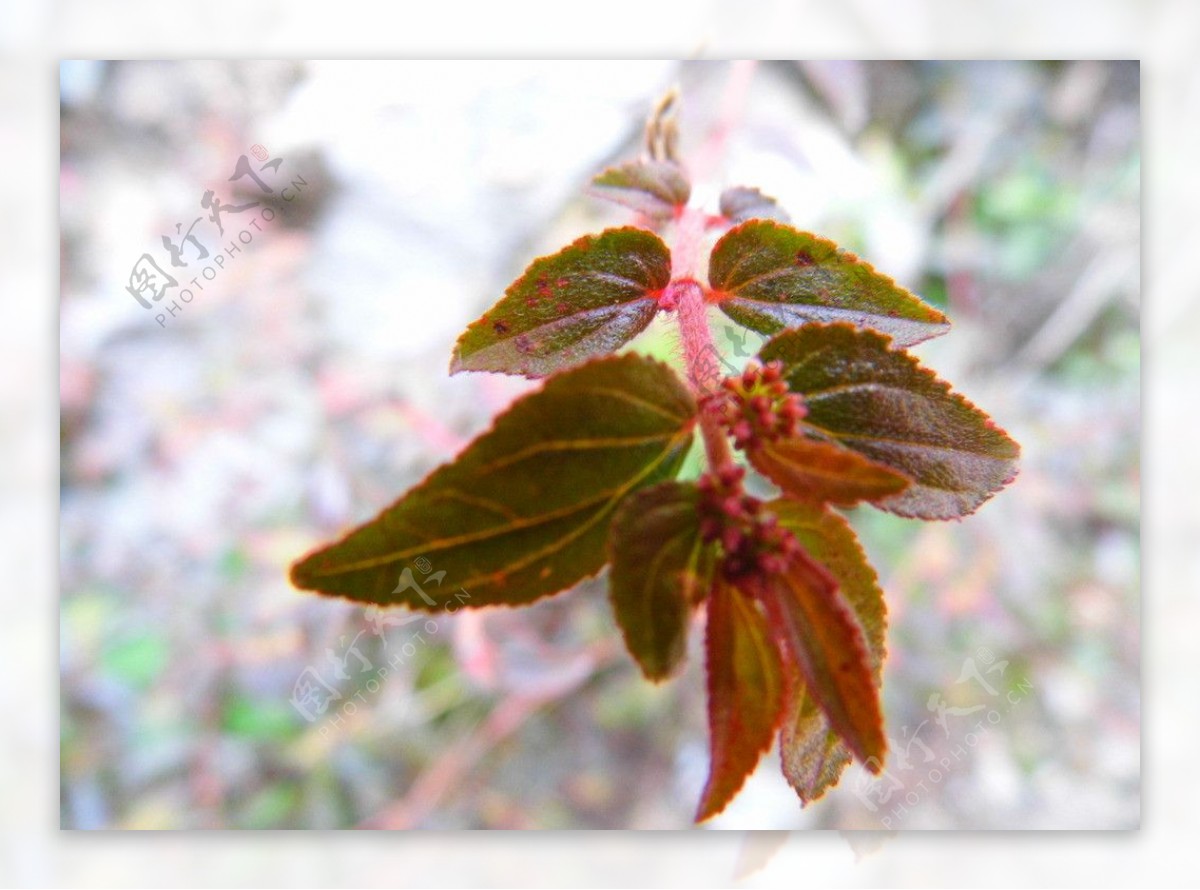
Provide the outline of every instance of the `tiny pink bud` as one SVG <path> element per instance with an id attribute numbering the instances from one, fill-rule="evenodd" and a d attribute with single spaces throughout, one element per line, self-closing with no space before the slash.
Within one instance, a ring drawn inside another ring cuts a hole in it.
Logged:
<path id="1" fill-rule="evenodd" d="M 780 556 L 773 554 L 764 555 L 760 560 L 760 564 L 763 571 L 768 574 L 778 574 L 783 572 L 786 567 L 786 561 Z"/>
<path id="2" fill-rule="evenodd" d="M 726 463 L 719 468 L 718 472 L 720 480 L 727 486 L 734 486 L 741 482 L 745 474 L 745 468 L 732 463 Z"/>

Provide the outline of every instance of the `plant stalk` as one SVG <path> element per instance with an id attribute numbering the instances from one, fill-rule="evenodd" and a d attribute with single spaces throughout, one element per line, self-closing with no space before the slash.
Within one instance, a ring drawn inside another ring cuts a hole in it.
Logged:
<path id="1" fill-rule="evenodd" d="M 704 287 L 694 277 L 699 260 L 707 217 L 702 211 L 690 207 L 684 209 L 679 218 L 672 251 L 672 280 L 670 289 L 676 312 L 688 381 L 701 406 L 699 421 L 710 469 L 734 462 L 728 439 L 712 414 L 704 409 L 704 397 L 716 392 L 723 376 L 719 353 L 714 343 L 708 321 Z"/>
<path id="2" fill-rule="evenodd" d="M 688 379 L 697 398 L 702 402 L 699 420 L 710 469 L 733 463 L 733 455 L 726 435 L 711 413 L 704 409 L 703 398 L 717 390 L 723 375 L 721 361 L 708 323 L 705 289 L 697 279 L 709 216 L 697 208 L 689 206 L 682 209 L 677 219 L 672 248 L 672 270 L 671 295 L 676 310 Z M 718 116 L 690 170 L 693 179 L 702 180 L 712 174 L 741 113 L 755 68 L 754 60 L 733 62 Z"/>

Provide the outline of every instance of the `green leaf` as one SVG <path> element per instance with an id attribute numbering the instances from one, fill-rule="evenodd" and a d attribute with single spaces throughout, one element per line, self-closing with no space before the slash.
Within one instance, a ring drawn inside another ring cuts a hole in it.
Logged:
<path id="1" fill-rule="evenodd" d="M 709 282 L 722 311 L 738 324 L 767 335 L 811 321 L 835 322 L 843 320 L 861 328 L 874 329 L 894 337 L 898 344 L 910 345 L 943 333 L 950 327 L 946 317 L 851 253 L 839 249 L 833 242 L 772 221 L 752 220 L 731 230 L 718 241 L 710 257 Z"/>
<path id="2" fill-rule="evenodd" d="M 801 436 L 796 436 L 762 443 L 748 451 L 748 460 L 753 467 L 766 476 L 791 497 L 818 502 L 831 502 L 848 507 L 862 500 L 875 501 L 902 491 L 910 484 L 907 478 L 845 447 Z"/>
<path id="3" fill-rule="evenodd" d="M 870 769 L 878 771 L 886 749 L 881 708 L 865 640 L 854 613 L 839 592 L 836 577 L 803 552 L 793 559 L 785 572 L 754 580 L 756 594 L 763 604 L 777 642 L 803 679 L 806 694 L 811 696 L 847 747 Z M 791 682 L 791 697 L 795 698 L 798 684 Z"/>
<path id="4" fill-rule="evenodd" d="M 658 311 L 657 295 L 670 281 L 670 252 L 662 240 L 647 230 L 627 227 L 582 237 L 555 255 L 537 258 L 488 313 L 470 325 L 456 343 L 450 371 L 494 371 L 538 378 L 597 356 L 613 352 L 643 330 Z"/>
<path id="5" fill-rule="evenodd" d="M 1015 476 L 1019 447 L 982 412 L 904 351 L 891 348 L 885 336 L 844 325 L 810 324 L 775 337 L 761 351 L 762 360 L 782 360 L 789 389 L 804 396 L 807 412 L 801 425 L 811 433 L 840 443 L 908 477 L 913 483 L 901 493 L 876 501 L 875 505 L 900 515 L 930 519 L 951 519 L 970 514 Z"/>
<path id="6" fill-rule="evenodd" d="M 711 582 L 714 548 L 701 542 L 699 524 L 699 492 L 694 484 L 664 482 L 629 495 L 615 514 L 608 534 L 611 566 L 610 598 L 627 647 L 649 679 L 659 681 L 672 674 L 685 655 L 689 619 L 693 605 L 706 596 Z"/>
<path id="7" fill-rule="evenodd" d="M 451 463 L 442 467 L 373 520 L 295 564 L 290 575 L 295 586 L 367 603 L 398 604 L 432 612 L 450 607 L 526 603 L 570 587 L 604 566 L 609 522 L 620 501 L 633 490 L 673 477 L 691 443 L 697 405 L 681 380 L 664 364 L 633 354 L 596 360 L 547 380 L 542 389 L 520 399 Z M 439 586 L 405 571 L 419 556 L 443 576 Z M 470 599 L 458 599 L 461 587 Z"/>
<path id="8" fill-rule="evenodd" d="M 678 208 L 686 205 L 691 193 L 691 186 L 686 176 L 677 164 L 667 161 L 634 161 L 607 169 L 592 180 L 592 194 L 612 200 L 653 218 L 663 218 L 672 216 Z"/>
<path id="9" fill-rule="evenodd" d="M 752 219 L 771 219 L 784 223 L 790 222 L 790 217 L 784 209 L 780 207 L 775 199 L 764 194 L 756 188 L 738 186 L 725 189 L 721 194 L 719 200 L 720 213 L 736 225 Z"/>
<path id="10" fill-rule="evenodd" d="M 807 552 L 831 574 L 836 581 L 841 595 L 853 611 L 867 645 L 875 686 L 880 686 L 882 664 L 885 656 L 886 606 L 877 578 L 848 522 L 831 508 L 779 498 L 766 506 L 777 516 L 780 525 L 793 533 Z M 806 804 L 820 797 L 835 784 L 851 758 L 850 752 L 831 727 L 827 718 L 801 682 L 792 686 L 785 708 L 780 740 L 781 761 L 784 775 Z"/>
<path id="11" fill-rule="evenodd" d="M 739 790 L 771 744 L 780 720 L 783 701 L 783 678 L 779 651 L 755 602 L 724 581 L 717 580 L 709 597 L 706 636 L 706 647 L 711 755 L 710 773 L 697 812 L 696 821 L 703 821 L 721 812 Z"/>

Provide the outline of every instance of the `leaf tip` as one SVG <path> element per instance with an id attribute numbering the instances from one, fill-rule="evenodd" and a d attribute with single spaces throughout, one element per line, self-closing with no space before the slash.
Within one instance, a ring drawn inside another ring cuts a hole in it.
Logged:
<path id="1" fill-rule="evenodd" d="M 694 823 L 699 824 L 709 820 L 718 815 L 726 809 L 732 797 L 723 801 L 716 799 L 710 799 L 710 793 L 706 787 L 705 793 L 697 807 L 694 817 Z"/>
<path id="2" fill-rule="evenodd" d="M 694 822 L 698 824 L 709 820 L 724 812 L 741 791 L 753 769 L 740 775 L 735 783 L 729 783 L 714 773 L 709 779 L 703 791 L 694 816 Z"/>
<path id="3" fill-rule="evenodd" d="M 292 586 L 299 590 L 311 591 L 315 589 L 309 565 L 318 551 L 314 551 L 293 562 L 288 571 L 288 579 Z"/>

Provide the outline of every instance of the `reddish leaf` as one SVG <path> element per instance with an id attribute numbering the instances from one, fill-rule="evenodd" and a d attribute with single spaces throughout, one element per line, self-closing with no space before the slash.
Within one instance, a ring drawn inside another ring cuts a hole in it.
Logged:
<path id="1" fill-rule="evenodd" d="M 706 647 L 711 755 L 710 774 L 697 812 L 696 821 L 703 821 L 719 813 L 737 793 L 764 753 L 770 747 L 781 716 L 783 680 L 779 653 L 756 602 L 719 578 L 714 585 L 708 601 Z"/>
<path id="2" fill-rule="evenodd" d="M 943 333 L 950 327 L 946 317 L 851 253 L 839 249 L 833 242 L 769 220 L 751 220 L 731 230 L 717 242 L 710 257 L 709 280 L 723 312 L 737 323 L 767 336 L 810 321 L 848 322 L 862 328 L 874 329 L 893 336 L 901 345 L 910 345 Z"/>
<path id="3" fill-rule="evenodd" d="M 698 508 L 699 496 L 696 485 L 666 482 L 639 491 L 628 497 L 616 513 L 609 531 L 610 575 L 610 599 L 628 649 L 649 679 L 662 680 L 672 673 L 684 658 L 691 607 L 707 594 L 711 582 L 713 548 L 701 542 Z"/>
<path id="4" fill-rule="evenodd" d="M 744 187 L 731 187 L 722 192 L 719 199 L 720 213 L 734 224 L 739 224 L 752 219 L 771 219 L 784 223 L 791 222 L 787 212 L 780 207 L 775 199 L 764 194 L 756 188 Z"/>
<path id="5" fill-rule="evenodd" d="M 783 573 L 754 581 L 755 590 L 764 605 L 770 625 L 782 650 L 799 669 L 808 695 L 812 696 L 844 743 L 864 764 L 877 770 L 886 748 L 880 703 L 863 634 L 851 609 L 838 592 L 837 580 L 824 568 L 802 552 Z"/>
<path id="6" fill-rule="evenodd" d="M 650 217 L 661 218 L 672 216 L 677 209 L 687 204 L 691 190 L 689 181 L 679 166 L 669 161 L 633 161 L 603 171 L 593 179 L 591 191 L 598 196 L 606 198 L 631 208 Z"/>
<path id="7" fill-rule="evenodd" d="M 913 483 L 902 492 L 875 502 L 876 506 L 902 515 L 930 519 L 950 519 L 970 514 L 1015 476 L 1019 447 L 983 413 L 904 351 L 891 348 L 887 338 L 875 332 L 857 330 L 846 324 L 832 325 L 810 324 L 775 337 L 761 350 L 763 360 L 782 360 L 789 389 L 804 396 L 807 412 L 802 424 L 810 433 L 836 441 L 908 477 Z"/>
<path id="8" fill-rule="evenodd" d="M 831 502 L 846 506 L 865 500 L 872 501 L 896 494 L 909 486 L 907 478 L 845 447 L 800 436 L 762 442 L 748 451 L 748 459 L 752 466 L 773 481 L 787 494 L 793 497 L 818 502 Z"/>
<path id="9" fill-rule="evenodd" d="M 521 398 L 452 463 L 442 467 L 373 520 L 294 565 L 290 576 L 295 586 L 368 603 L 397 604 L 435 612 L 455 602 L 453 592 L 463 587 L 471 597 L 463 605 L 520 604 L 566 589 L 604 566 L 609 519 L 623 498 L 632 491 L 674 476 L 691 443 L 697 407 L 682 381 L 667 366 L 639 355 L 599 359 L 549 379 L 541 390 Z M 423 590 L 398 582 L 405 568 L 420 555 L 446 574 L 440 587 Z"/>
<path id="10" fill-rule="evenodd" d="M 657 295 L 670 281 L 670 256 L 668 248 L 656 235 L 643 229 L 628 227 L 583 237 L 556 254 L 535 260 L 489 312 L 468 327 L 456 344 L 450 371 L 496 371 L 538 378 L 595 356 L 613 352 L 643 330 L 658 311 Z"/>
<path id="11" fill-rule="evenodd" d="M 780 755 L 783 774 L 805 806 L 821 797 L 836 783 L 853 758 L 849 750 L 837 734 L 831 730 L 829 720 L 801 681 L 796 691 L 789 691 L 780 736 Z"/>
<path id="12" fill-rule="evenodd" d="M 808 553 L 836 579 L 841 595 L 853 611 L 866 640 L 875 686 L 880 686 L 882 662 L 885 656 L 886 606 L 875 572 L 867 560 L 849 523 L 832 509 L 780 498 L 767 505 L 782 526 L 794 534 Z M 801 682 L 791 688 L 785 710 L 780 739 L 780 749 L 783 773 L 805 804 L 817 799 L 835 784 L 851 757 L 847 748 L 830 726 L 828 719 Z"/>

